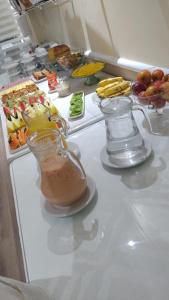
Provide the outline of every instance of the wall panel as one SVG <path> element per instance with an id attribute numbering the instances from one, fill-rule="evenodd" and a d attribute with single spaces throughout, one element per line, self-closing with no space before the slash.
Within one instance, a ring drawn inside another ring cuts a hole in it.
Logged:
<path id="1" fill-rule="evenodd" d="M 73 0 L 72 3 L 66 3 L 54 8 L 53 4 L 47 6 L 41 11 L 37 10 L 30 13 L 31 21 L 39 41 L 44 41 L 55 40 L 61 42 L 66 42 L 75 48 L 83 48 L 90 49 L 94 52 L 118 58 L 121 57 L 142 62 L 153 65 L 169 67 L 169 0 L 80 0 Z"/>

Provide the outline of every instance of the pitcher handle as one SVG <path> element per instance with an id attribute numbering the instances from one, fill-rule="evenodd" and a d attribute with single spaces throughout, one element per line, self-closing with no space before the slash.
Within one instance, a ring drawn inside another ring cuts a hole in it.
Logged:
<path id="1" fill-rule="evenodd" d="M 148 115 L 146 111 L 142 106 L 138 104 L 134 104 L 132 108 L 132 111 L 134 111 L 138 110 L 142 112 L 149 126 L 150 132 L 155 135 L 161 135 L 157 132 L 154 132 L 152 128 L 152 127 L 149 116 Z"/>
<path id="2" fill-rule="evenodd" d="M 64 118 L 58 115 L 56 116 L 50 116 L 50 118 L 51 120 L 57 122 L 55 123 L 59 123 L 61 128 L 62 128 L 64 136 L 66 137 L 68 134 L 69 127 L 67 123 Z"/>

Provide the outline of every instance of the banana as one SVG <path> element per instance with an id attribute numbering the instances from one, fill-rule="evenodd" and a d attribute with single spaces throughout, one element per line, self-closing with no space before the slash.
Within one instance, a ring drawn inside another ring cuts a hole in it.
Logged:
<path id="1" fill-rule="evenodd" d="M 105 90 L 104 93 L 104 97 L 108 97 L 113 94 L 115 94 L 119 92 L 123 93 L 121 92 L 130 85 L 129 84 L 127 81 L 123 81 L 117 85 L 113 87 L 111 87 Z"/>
<path id="2" fill-rule="evenodd" d="M 98 86 L 101 87 L 103 87 L 111 83 L 116 82 L 120 82 L 124 79 L 121 77 L 113 77 L 115 78 L 111 78 L 105 79 L 99 82 Z"/>
<path id="3" fill-rule="evenodd" d="M 125 96 L 129 95 L 131 91 L 131 87 L 130 86 L 123 91 L 123 95 L 127 95 Z"/>
<path id="4" fill-rule="evenodd" d="M 122 95 L 126 95 L 126 96 L 130 94 L 131 90 L 131 88 L 129 87 L 120 92 L 114 93 L 108 97 L 116 97 Z"/>
<path id="5" fill-rule="evenodd" d="M 111 78 L 105 79 L 99 82 L 98 87 L 96 90 L 97 95 L 102 98 L 111 97 L 116 97 L 122 95 L 129 95 L 131 91 L 130 82 L 129 82 L 125 80 L 121 77 L 113 77 L 115 78 Z"/>
<path id="6" fill-rule="evenodd" d="M 112 88 L 120 84 L 118 83 L 120 82 L 113 82 L 115 83 L 111 83 L 103 87 L 100 87 L 96 89 L 96 91 L 98 94 L 102 93 L 106 90 L 110 88 Z"/>

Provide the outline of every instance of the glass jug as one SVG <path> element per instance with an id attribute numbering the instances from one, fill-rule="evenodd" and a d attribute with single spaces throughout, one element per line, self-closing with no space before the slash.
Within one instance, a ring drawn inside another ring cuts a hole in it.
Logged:
<path id="1" fill-rule="evenodd" d="M 144 157 L 146 149 L 145 142 L 140 132 L 133 116 L 133 110 L 141 110 L 143 113 L 151 129 L 151 125 L 148 117 L 144 111 L 141 106 L 134 106 L 132 101 L 129 97 L 121 96 L 120 97 L 110 98 L 103 100 L 98 104 L 104 116 L 106 128 L 106 134 L 107 140 L 106 145 L 106 149 L 109 159 L 109 161 L 113 164 L 119 165 L 120 167 L 128 165 L 130 160 L 132 164 L 136 164 L 138 160 L 142 159 L 142 155 Z"/>
<path id="2" fill-rule="evenodd" d="M 81 199 L 81 197 L 85 194 L 87 186 L 86 177 L 84 170 L 80 162 L 76 156 L 71 152 L 65 149 L 63 146 L 60 132 L 56 129 L 44 129 L 30 135 L 27 141 L 29 147 L 33 153 L 39 163 L 40 168 L 41 172 L 41 191 L 51 204 L 56 205 L 63 206 L 67 206 Z"/>
<path id="3" fill-rule="evenodd" d="M 61 135 L 64 146 L 66 148 L 68 147 L 67 143 L 65 139 L 68 133 L 68 126 L 65 120 L 65 119 L 58 115 L 52 116 L 51 117 L 50 109 L 47 107 L 39 103 L 37 103 L 32 106 L 28 106 L 23 112 L 22 110 L 22 116 L 24 121 L 28 128 L 30 133 L 32 133 L 46 128 L 51 129 L 59 128 L 63 134 Z"/>

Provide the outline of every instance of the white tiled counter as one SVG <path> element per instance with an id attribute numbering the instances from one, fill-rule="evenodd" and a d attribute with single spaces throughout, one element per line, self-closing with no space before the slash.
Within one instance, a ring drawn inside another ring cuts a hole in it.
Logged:
<path id="1" fill-rule="evenodd" d="M 13 161 L 10 166 L 16 208 L 25 264 L 27 279 L 35 283 L 46 287 L 56 300 L 112 299 L 123 300 L 168 300 L 169 294 L 169 151 L 168 153 L 169 143 L 168 135 L 156 136 L 149 134 L 146 128 L 142 127 L 143 116 L 137 112 L 136 117 L 142 132 L 151 142 L 154 153 L 144 164 L 128 170 L 112 170 L 103 168 L 100 159 L 100 152 L 105 143 L 105 129 L 103 120 L 71 135 L 70 140 L 77 143 L 81 151 L 81 161 L 87 173 L 96 181 L 97 193 L 92 203 L 86 208 L 75 216 L 61 219 L 56 217 L 54 212 L 45 210 L 43 198 L 38 187 L 39 183 L 39 175 L 36 162 L 31 152 Z"/>

